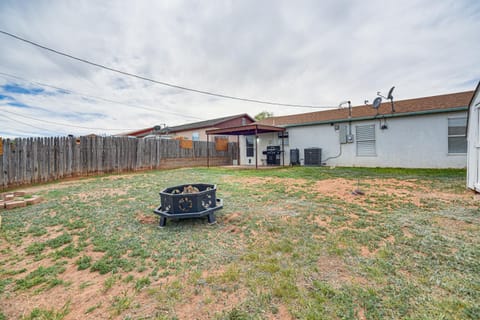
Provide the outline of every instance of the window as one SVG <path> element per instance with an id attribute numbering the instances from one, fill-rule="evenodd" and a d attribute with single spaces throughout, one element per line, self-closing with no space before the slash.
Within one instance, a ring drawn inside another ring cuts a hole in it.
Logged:
<path id="1" fill-rule="evenodd" d="M 253 157 L 254 155 L 254 142 L 255 136 L 246 136 L 246 156 L 249 157 Z"/>
<path id="2" fill-rule="evenodd" d="M 461 118 L 448 118 L 448 154 L 462 154 L 467 153 L 467 148 L 466 129 L 467 117 Z"/>
<path id="3" fill-rule="evenodd" d="M 284 146 L 288 146 L 289 144 L 289 133 L 286 131 L 282 132 L 279 132 L 278 134 L 279 142 L 280 146 L 282 142 L 282 138 L 283 136 L 283 140 Z"/>
<path id="4" fill-rule="evenodd" d="M 357 153 L 357 156 L 376 156 L 376 152 L 375 129 L 375 125 L 365 125 L 361 126 L 356 126 Z"/>
<path id="5" fill-rule="evenodd" d="M 198 141 L 200 140 L 200 136 L 199 132 L 193 132 L 192 135 L 192 140 L 194 141 Z"/>

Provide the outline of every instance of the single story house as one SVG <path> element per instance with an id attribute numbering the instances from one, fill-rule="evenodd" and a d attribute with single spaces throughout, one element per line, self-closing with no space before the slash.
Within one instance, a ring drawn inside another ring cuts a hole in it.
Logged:
<path id="1" fill-rule="evenodd" d="M 480 193 L 480 82 L 479 82 L 474 93 L 469 105 L 467 127 L 467 139 L 468 143 L 467 158 L 467 187 Z"/>
<path id="2" fill-rule="evenodd" d="M 277 157 L 277 164 L 289 165 L 291 153 L 301 165 L 355 166 L 378 167 L 431 168 L 465 168 L 467 164 L 467 148 L 466 131 L 468 106 L 474 91 L 468 91 L 413 99 L 394 101 L 393 108 L 390 102 L 383 103 L 376 109 L 368 105 L 268 118 L 255 123 L 284 128 L 284 131 L 266 133 L 255 136 L 243 136 L 240 140 L 240 164 L 245 165 L 250 164 L 255 165 L 255 158 L 262 164 L 272 164 L 265 151 L 284 144 L 285 150 L 284 156 Z M 478 104 L 476 108 L 478 115 Z"/>
<path id="3" fill-rule="evenodd" d="M 238 114 L 240 115 L 235 115 L 186 124 L 182 125 L 161 128 L 160 125 L 122 134 L 122 136 L 133 136 L 138 138 L 142 138 L 152 136 L 160 136 L 166 138 L 178 138 L 196 141 L 206 141 L 207 137 L 205 131 L 211 129 L 215 129 L 252 124 L 255 120 L 247 114 Z M 229 137 L 229 142 L 237 142 L 237 138 Z"/>

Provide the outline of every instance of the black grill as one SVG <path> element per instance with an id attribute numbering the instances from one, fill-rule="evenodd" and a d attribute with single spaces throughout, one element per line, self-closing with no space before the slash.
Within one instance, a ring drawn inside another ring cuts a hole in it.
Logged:
<path id="1" fill-rule="evenodd" d="M 263 151 L 262 154 L 266 155 L 266 164 L 269 165 L 280 165 L 280 156 L 282 152 L 280 146 L 267 146 L 267 150 Z"/>

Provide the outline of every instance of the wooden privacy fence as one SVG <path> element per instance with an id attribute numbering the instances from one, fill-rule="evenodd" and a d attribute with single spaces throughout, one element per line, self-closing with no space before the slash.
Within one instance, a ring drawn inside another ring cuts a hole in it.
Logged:
<path id="1" fill-rule="evenodd" d="M 25 138 L 1 140 L 3 145 L 0 151 L 0 187 L 5 188 L 14 186 L 55 180 L 63 178 L 103 173 L 192 166 L 205 166 L 207 162 L 207 152 L 210 154 L 210 165 L 232 164 L 232 160 L 237 158 L 237 148 L 236 143 L 229 143 L 226 151 L 217 150 L 214 142 L 209 142 L 209 150 L 207 151 L 207 141 L 193 141 L 190 148 L 182 148 L 179 140 L 141 139 L 126 137 L 95 137 L 67 137 L 35 138 Z"/>

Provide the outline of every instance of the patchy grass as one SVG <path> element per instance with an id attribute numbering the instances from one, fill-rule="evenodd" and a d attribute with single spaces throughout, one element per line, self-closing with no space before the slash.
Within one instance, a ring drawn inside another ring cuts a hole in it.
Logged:
<path id="1" fill-rule="evenodd" d="M 0 318 L 52 319 L 92 317 L 178 319 L 296 319 L 377 319 L 394 318 L 423 319 L 478 319 L 480 315 L 480 216 L 479 203 L 465 187 L 465 170 L 440 170 L 297 167 L 267 170 L 184 169 L 99 177 L 37 186 L 35 192 L 47 199 L 33 210 L 21 208 L 2 212 L 3 219 L 0 237 Z M 210 226 L 203 220 L 168 221 L 166 229 L 157 229 L 158 219 L 151 211 L 159 204 L 158 192 L 168 186 L 199 182 L 218 184 L 218 196 L 224 199 L 225 208 L 217 213 L 218 224 Z M 361 189 L 366 195 L 354 196 L 351 191 Z"/>

